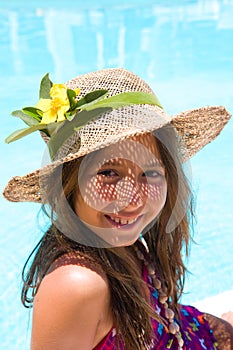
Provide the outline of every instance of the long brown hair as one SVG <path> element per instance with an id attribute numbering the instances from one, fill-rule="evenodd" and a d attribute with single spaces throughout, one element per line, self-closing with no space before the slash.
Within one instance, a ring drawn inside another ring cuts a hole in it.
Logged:
<path id="1" fill-rule="evenodd" d="M 43 278 L 55 260 L 67 253 L 73 252 L 99 265 L 105 273 L 108 279 L 115 327 L 127 350 L 131 349 L 140 350 L 147 346 L 153 337 L 151 319 L 152 318 L 162 321 L 151 307 L 146 295 L 144 285 L 135 255 L 133 247 L 105 248 L 99 248 L 87 246 L 69 238 L 58 229 L 56 225 L 52 224 L 35 248 L 24 265 L 23 274 L 22 303 L 27 307 L 32 307 L 33 299 Z M 184 245 L 187 256 L 190 238 L 190 227 L 193 216 L 193 200 L 189 184 L 182 167 L 182 162 L 179 152 L 179 145 L 175 131 L 170 125 L 155 131 L 155 135 L 161 158 L 166 170 L 167 190 L 167 197 L 165 205 L 158 219 L 144 235 L 150 252 L 150 257 L 155 265 L 163 286 L 170 298 L 170 302 L 178 318 L 178 301 L 183 291 L 186 269 L 182 259 L 182 249 Z M 78 169 L 82 159 L 77 159 L 64 164 L 61 168 L 57 168 L 50 180 L 47 180 L 48 198 L 53 215 L 57 198 L 54 198 L 54 193 L 58 193 L 56 186 L 59 181 L 55 181 L 57 175 L 62 173 L 62 190 L 71 208 L 73 208 L 73 202 L 74 194 L 77 183 Z M 171 216 L 178 221 L 171 231 L 168 230 L 168 223 Z M 59 205 L 62 212 L 62 201 Z M 73 221 L 68 216 L 67 221 Z M 55 215 L 52 219 L 56 223 Z M 134 245 L 139 245 L 138 240 Z M 27 271 L 28 263 L 30 266 Z"/>

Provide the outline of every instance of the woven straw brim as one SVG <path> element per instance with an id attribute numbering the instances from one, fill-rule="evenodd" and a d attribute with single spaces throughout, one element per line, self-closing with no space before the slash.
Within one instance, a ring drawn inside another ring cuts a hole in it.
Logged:
<path id="1" fill-rule="evenodd" d="M 75 133 L 63 146 L 52 163 L 43 167 L 24 176 L 17 176 L 11 179 L 5 189 L 3 195 L 10 201 L 17 202 L 22 201 L 37 202 L 42 203 L 42 196 L 40 183 L 42 178 L 45 182 L 47 177 L 59 165 L 70 161 L 112 144 L 130 137 L 134 135 L 143 134 L 154 131 L 170 123 L 175 127 L 179 139 L 184 160 L 188 159 L 196 153 L 207 144 L 216 138 L 230 118 L 230 115 L 224 107 L 206 107 L 184 112 L 175 116 L 171 117 L 162 109 L 156 106 L 140 105 L 132 105 L 117 109 L 103 115 L 99 116 L 96 120 L 89 123 L 78 132 Z M 140 91 L 153 93 L 149 86 L 141 79 L 132 73 L 122 69 L 109 69 L 83 75 L 68 82 L 67 86 L 73 89 L 80 87 L 83 95 L 90 91 L 103 88 L 109 89 L 111 95 L 127 91 Z"/>

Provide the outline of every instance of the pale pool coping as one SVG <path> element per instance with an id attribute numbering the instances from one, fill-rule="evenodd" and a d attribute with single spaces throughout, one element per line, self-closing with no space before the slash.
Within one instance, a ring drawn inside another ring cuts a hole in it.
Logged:
<path id="1" fill-rule="evenodd" d="M 209 313 L 214 315 L 220 318 L 222 314 L 229 311 L 233 311 L 233 288 L 232 290 L 226 291 L 215 296 L 210 297 L 191 304 L 200 310 L 201 311 Z"/>

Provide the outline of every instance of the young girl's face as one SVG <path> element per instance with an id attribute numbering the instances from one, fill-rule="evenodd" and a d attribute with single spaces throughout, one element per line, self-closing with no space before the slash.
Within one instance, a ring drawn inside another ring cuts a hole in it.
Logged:
<path id="1" fill-rule="evenodd" d="M 167 186 L 165 175 L 165 169 L 160 157 L 154 136 L 150 134 L 136 136 L 105 148 L 86 157 L 82 162 L 79 171 L 78 188 L 75 197 L 74 209 L 81 221 L 111 246 L 124 246 L 132 244 L 137 240 L 140 234 L 158 215 L 166 202 Z"/>

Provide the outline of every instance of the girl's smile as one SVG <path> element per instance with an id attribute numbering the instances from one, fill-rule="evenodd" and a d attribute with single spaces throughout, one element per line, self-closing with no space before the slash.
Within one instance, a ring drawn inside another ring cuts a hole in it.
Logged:
<path id="1" fill-rule="evenodd" d="M 132 218 L 115 217 L 111 215 L 105 215 L 106 218 L 110 221 L 112 225 L 116 225 L 117 228 L 125 228 L 125 226 L 129 227 L 129 225 L 131 225 L 135 223 L 135 222 L 141 218 L 141 216 L 136 217 Z"/>

